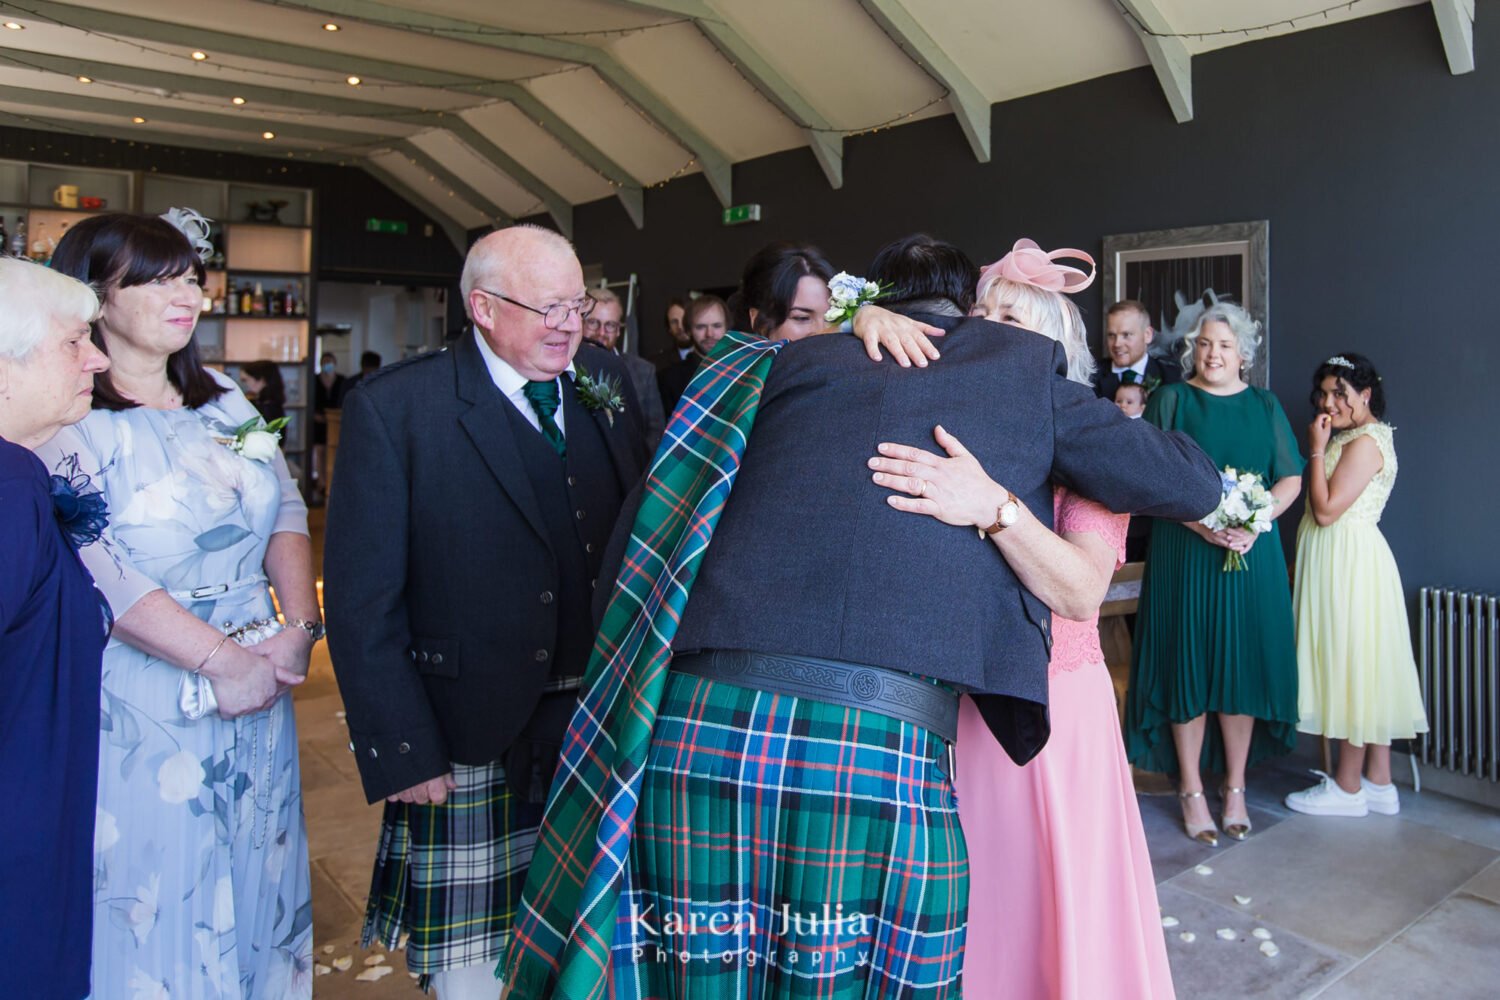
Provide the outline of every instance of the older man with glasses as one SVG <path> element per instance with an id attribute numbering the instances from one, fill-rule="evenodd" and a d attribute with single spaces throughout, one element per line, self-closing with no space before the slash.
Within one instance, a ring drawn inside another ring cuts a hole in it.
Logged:
<path id="1" fill-rule="evenodd" d="M 663 434 L 665 422 L 665 414 L 661 405 L 655 364 L 626 350 L 623 340 L 624 322 L 624 307 L 618 295 L 608 288 L 590 289 L 588 294 L 594 302 L 593 311 L 584 319 L 584 338 L 617 355 L 630 377 L 636 396 L 642 407 L 646 451 L 653 454 Z"/>
<path id="2" fill-rule="evenodd" d="M 325 581 L 330 649 L 346 708 L 351 743 L 369 801 L 386 803 L 363 939 L 393 948 L 408 933 L 407 965 L 444 1000 L 495 999 L 502 989 L 492 972 L 506 945 L 549 784 L 592 644 L 592 596 L 611 527 L 645 464 L 639 406 L 620 358 L 581 340 L 593 308 L 573 249 L 563 237 L 539 227 L 517 226 L 485 236 L 470 250 L 460 285 L 474 330 L 448 350 L 393 365 L 363 379 L 344 401 L 340 475 L 328 516 Z"/>

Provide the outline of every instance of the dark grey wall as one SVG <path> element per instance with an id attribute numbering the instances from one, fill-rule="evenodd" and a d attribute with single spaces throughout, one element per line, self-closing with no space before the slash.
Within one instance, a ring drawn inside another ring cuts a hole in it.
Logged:
<path id="1" fill-rule="evenodd" d="M 1500 18 L 1475 22 L 1476 73 L 1450 76 L 1429 5 L 1421 6 L 1212 53 L 1193 60 L 1195 121 L 1177 126 L 1150 70 L 1137 70 L 994 106 L 992 163 L 977 163 L 952 117 L 933 120 L 847 141 L 844 189 L 832 192 L 806 149 L 772 156 L 735 167 L 735 201 L 761 203 L 766 221 L 730 229 L 719 225 L 719 207 L 702 177 L 690 177 L 646 193 L 646 230 L 637 232 L 614 200 L 582 205 L 575 214 L 575 238 L 584 262 L 602 262 L 609 275 L 641 274 L 647 351 L 665 342 L 656 322 L 667 297 L 688 288 L 733 284 L 746 257 L 773 238 L 807 239 L 823 246 L 836 266 L 859 272 L 883 241 L 920 228 L 954 241 L 982 262 L 994 259 L 1019 236 L 1098 252 L 1105 234 L 1264 218 L 1270 220 L 1272 383 L 1300 434 L 1311 414 L 1305 398 L 1316 363 L 1341 349 L 1365 352 L 1383 369 L 1401 462 L 1400 479 L 1383 524 L 1409 589 L 1430 584 L 1500 591 L 1500 453 L 1494 389 L 1500 358 L 1492 291 L 1500 279 L 1500 196 L 1495 179 L 1500 157 Z M 1097 327 L 1101 295 L 1093 289 L 1079 297 L 1092 327 Z"/>

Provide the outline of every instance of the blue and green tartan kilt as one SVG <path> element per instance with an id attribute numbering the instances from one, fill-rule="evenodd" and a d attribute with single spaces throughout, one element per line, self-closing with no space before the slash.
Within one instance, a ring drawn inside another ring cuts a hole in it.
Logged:
<path id="1" fill-rule="evenodd" d="M 386 803 L 361 941 L 362 948 L 376 942 L 395 950 L 403 933 L 408 934 L 406 957 L 409 970 L 419 974 L 424 990 L 434 973 L 484 963 L 497 963 L 507 946 L 536 841 L 544 807 L 545 779 L 533 780 L 531 801 L 520 801 L 507 786 L 504 767 L 497 763 L 475 766 L 454 765 L 453 776 L 457 787 L 442 806 Z"/>
<path id="2" fill-rule="evenodd" d="M 944 741 L 923 728 L 884 715 L 673 673 L 667 685 L 648 754 L 624 891 L 620 898 L 611 960 L 614 997 L 770 1000 L 774 998 L 924 998 L 959 997 L 968 904 L 968 863 Z"/>

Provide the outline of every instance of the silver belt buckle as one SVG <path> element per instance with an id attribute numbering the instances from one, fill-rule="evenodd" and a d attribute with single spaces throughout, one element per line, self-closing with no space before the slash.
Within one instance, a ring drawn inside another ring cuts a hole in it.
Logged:
<path id="1" fill-rule="evenodd" d="M 189 597 L 195 600 L 207 597 L 216 596 L 227 593 L 230 589 L 228 584 L 220 584 L 195 588 L 189 592 Z"/>

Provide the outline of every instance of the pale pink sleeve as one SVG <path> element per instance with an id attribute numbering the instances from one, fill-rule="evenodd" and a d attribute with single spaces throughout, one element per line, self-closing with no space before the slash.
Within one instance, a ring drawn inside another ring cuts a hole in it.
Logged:
<path id="1" fill-rule="evenodd" d="M 1055 521 L 1057 534 L 1074 533 L 1095 533 L 1116 551 L 1116 570 L 1125 562 L 1125 544 L 1130 515 L 1115 514 L 1096 502 L 1079 496 L 1068 490 L 1060 490 L 1059 507 Z"/>

